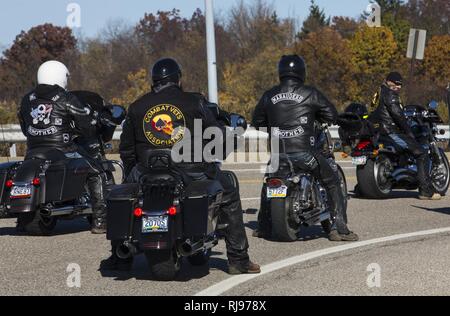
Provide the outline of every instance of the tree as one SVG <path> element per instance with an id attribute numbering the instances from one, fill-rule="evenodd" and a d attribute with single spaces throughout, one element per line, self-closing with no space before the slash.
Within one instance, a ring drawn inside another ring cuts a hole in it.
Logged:
<path id="1" fill-rule="evenodd" d="M 141 69 L 135 73 L 128 74 L 127 79 L 127 83 L 129 84 L 129 88 L 125 92 L 122 97 L 118 98 L 114 98 L 112 101 L 113 104 L 118 104 L 128 106 L 142 96 L 150 92 L 151 87 L 150 86 L 149 75 L 147 69 Z"/>
<path id="2" fill-rule="evenodd" d="M 359 93 L 357 83 L 354 78 L 357 68 L 352 64 L 351 60 L 352 52 L 347 41 L 342 38 L 339 33 L 328 27 L 315 32 L 308 34 L 305 39 L 298 44 L 296 48 L 296 52 L 305 59 L 308 66 L 308 76 L 307 81 L 320 89 L 337 105 L 342 109 L 345 104 L 356 99 Z M 322 44 L 327 42 L 327 46 Z"/>
<path id="3" fill-rule="evenodd" d="M 361 89 L 359 101 L 364 101 L 368 103 L 377 87 L 383 80 L 387 74 L 395 68 L 398 57 L 398 47 L 393 34 L 389 28 L 384 27 L 376 28 L 372 28 L 365 26 L 358 31 L 350 41 L 351 55 L 351 60 L 357 69 L 356 78 Z"/>
<path id="4" fill-rule="evenodd" d="M 223 75 L 224 79 L 223 89 L 220 94 L 220 104 L 226 110 L 244 115 L 248 119 L 250 119 L 253 111 L 259 99 L 265 91 L 275 85 L 278 81 L 277 65 L 282 54 L 288 52 L 277 47 L 267 46 L 264 50 L 255 55 L 253 59 L 240 63 L 230 63 L 226 65 Z"/>
<path id="5" fill-rule="evenodd" d="M 239 62 L 254 58 L 257 53 L 263 51 L 267 46 L 290 47 L 294 41 L 294 34 L 295 24 L 292 19 L 279 19 L 274 7 L 263 1 L 259 0 L 252 5 L 245 5 L 242 0 L 237 6 L 232 8 L 228 22 L 227 31 L 229 33 L 238 53 Z"/>
<path id="6" fill-rule="evenodd" d="M 71 67 L 72 74 L 71 83 L 71 89 L 84 89 L 95 91 L 101 95 L 107 100 L 117 97 L 121 97 L 129 87 L 127 80 L 127 74 L 137 72 L 144 66 L 150 65 L 149 58 L 134 33 L 134 29 L 125 24 L 120 21 L 111 21 L 97 38 L 86 40 L 81 40 L 80 46 L 81 50 L 77 64 Z"/>
<path id="7" fill-rule="evenodd" d="M 363 23 L 359 22 L 352 18 L 340 16 L 335 16 L 337 17 L 333 17 L 331 28 L 336 31 L 345 39 L 349 39 L 353 37 L 353 36 L 362 24 Z"/>
<path id="8" fill-rule="evenodd" d="M 67 55 L 76 49 L 77 42 L 70 29 L 66 27 L 58 27 L 51 24 L 44 24 L 32 28 L 27 32 L 22 31 L 16 38 L 12 46 L 4 52 L 4 56 L 0 60 L 0 99 L 16 99 L 30 90 L 36 83 L 36 73 L 40 65 L 46 61 L 56 59 L 65 62 Z"/>
<path id="9" fill-rule="evenodd" d="M 310 12 L 309 15 L 303 23 L 303 24 L 299 38 L 303 38 L 310 33 L 318 31 L 319 29 L 330 25 L 330 18 L 327 18 L 325 14 L 323 9 L 322 9 L 316 4 L 315 4 L 314 0 L 311 0 Z"/>
<path id="10" fill-rule="evenodd" d="M 445 88 L 450 81 L 450 35 L 444 35 L 440 36 L 434 36 L 429 40 L 426 48 L 424 64 L 425 72 L 426 76 L 437 86 L 441 88 Z"/>
<path id="11" fill-rule="evenodd" d="M 410 20 L 413 27 L 418 28 L 426 29 L 429 36 L 450 34 L 450 2 L 447 0 L 409 0 L 405 7 L 405 14 L 408 20 Z"/>

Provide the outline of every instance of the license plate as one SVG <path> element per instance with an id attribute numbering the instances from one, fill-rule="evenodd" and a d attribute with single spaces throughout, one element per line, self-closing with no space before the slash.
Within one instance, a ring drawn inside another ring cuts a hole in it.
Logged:
<path id="1" fill-rule="evenodd" d="M 361 156 L 363 157 L 353 157 L 352 160 L 353 165 L 359 166 L 361 165 L 365 165 L 367 162 L 367 157 L 365 156 Z"/>
<path id="2" fill-rule="evenodd" d="M 168 232 L 168 221 L 169 217 L 167 216 L 144 216 L 143 219 L 142 233 L 155 233 Z"/>
<path id="3" fill-rule="evenodd" d="M 29 198 L 31 195 L 31 186 L 27 185 L 25 186 L 14 186 L 12 187 L 10 196 L 14 199 L 15 197 L 16 199 L 23 198 Z"/>
<path id="4" fill-rule="evenodd" d="M 272 198 L 286 198 L 287 196 L 288 187 L 286 186 L 280 186 L 282 187 L 274 188 L 268 188 L 267 191 L 267 198 L 271 199 Z"/>

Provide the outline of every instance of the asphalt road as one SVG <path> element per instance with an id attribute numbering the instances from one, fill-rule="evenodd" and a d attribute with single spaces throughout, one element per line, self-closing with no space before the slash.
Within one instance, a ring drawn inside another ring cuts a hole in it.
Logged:
<path id="1" fill-rule="evenodd" d="M 227 266 L 224 243 L 215 248 L 209 267 L 193 268 L 186 262 L 178 279 L 168 283 L 152 281 L 143 256 L 137 257 L 132 273 L 120 273 L 102 274 L 98 269 L 100 261 L 109 256 L 109 245 L 104 236 L 90 235 L 88 223 L 83 219 L 59 223 L 53 237 L 30 237 L 17 235 L 14 228 L 15 219 L 0 220 L 0 295 L 172 295 L 189 296 L 197 294 L 252 295 L 450 295 L 450 229 L 424 233 L 420 232 L 450 227 L 449 197 L 437 202 L 421 201 L 415 198 L 416 192 L 394 192 L 392 199 L 376 201 L 352 198 L 349 203 L 350 228 L 359 234 L 363 242 L 358 244 L 330 243 L 319 227 L 314 227 L 303 230 L 299 241 L 294 243 L 282 243 L 251 238 L 252 231 L 256 226 L 256 214 L 244 215 L 250 243 L 250 254 L 253 260 L 263 266 L 263 275 L 256 277 L 231 277 L 225 272 Z M 259 198 L 263 175 L 258 171 L 260 166 L 252 164 L 232 165 L 224 167 L 237 172 L 241 185 L 241 194 L 245 210 L 259 208 Z M 81 269 L 81 287 L 68 287 L 67 280 L 71 276 L 67 269 L 70 264 L 77 264 Z M 355 172 L 350 163 L 346 162 L 341 164 L 345 169 L 351 192 L 356 182 Z M 419 232 L 410 237 L 396 235 Z M 385 240 L 372 240 L 391 236 L 395 236 Z"/>

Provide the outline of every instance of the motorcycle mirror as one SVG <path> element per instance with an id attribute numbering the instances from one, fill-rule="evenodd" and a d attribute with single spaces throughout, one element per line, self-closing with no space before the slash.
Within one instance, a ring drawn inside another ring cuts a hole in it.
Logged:
<path id="1" fill-rule="evenodd" d="M 237 114 L 231 114 L 230 117 L 231 124 L 230 127 L 234 128 L 232 129 L 243 128 L 245 131 L 248 127 L 246 119 L 242 116 Z"/>
<path id="2" fill-rule="evenodd" d="M 334 143 L 334 149 L 335 151 L 339 151 L 342 150 L 343 146 L 342 148 L 342 143 L 338 141 Z"/>
<path id="3" fill-rule="evenodd" d="M 126 111 L 124 107 L 117 105 L 113 105 L 111 109 L 111 112 L 114 119 L 120 119 L 125 117 L 126 113 Z"/>
<path id="4" fill-rule="evenodd" d="M 429 103 L 429 108 L 433 110 L 437 110 L 439 105 L 437 101 L 434 100 Z"/>
<path id="5" fill-rule="evenodd" d="M 105 150 L 112 150 L 113 149 L 113 145 L 110 143 L 108 143 L 104 145 Z"/>

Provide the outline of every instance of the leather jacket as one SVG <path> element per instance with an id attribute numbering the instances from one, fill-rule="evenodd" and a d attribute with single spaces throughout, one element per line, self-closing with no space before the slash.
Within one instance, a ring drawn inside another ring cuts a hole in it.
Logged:
<path id="1" fill-rule="evenodd" d="M 402 103 L 399 94 L 391 89 L 384 83 L 381 88 L 380 98 L 378 108 L 371 114 L 369 119 L 373 124 L 375 128 L 386 134 L 399 133 L 409 135 L 413 135 L 404 112 Z"/>
<path id="2" fill-rule="evenodd" d="M 121 158 L 125 167 L 125 172 L 128 176 L 136 165 L 146 166 L 149 151 L 157 149 L 171 149 L 177 144 L 189 136 L 191 140 L 191 149 L 187 163 L 192 162 L 197 163 L 198 158 L 195 154 L 195 144 L 201 143 L 203 147 L 208 141 L 203 139 L 203 131 L 209 127 L 218 127 L 224 133 L 225 129 L 217 120 L 209 108 L 205 97 L 200 94 L 185 92 L 177 85 L 169 83 L 168 85 L 155 87 L 152 92 L 139 99 L 130 106 L 121 137 L 120 150 Z M 194 130 L 194 120 L 202 120 L 202 129 L 200 134 Z M 202 154 L 199 160 L 203 160 Z"/>
<path id="3" fill-rule="evenodd" d="M 335 106 L 319 91 L 316 88 L 304 85 L 302 81 L 291 78 L 284 78 L 281 83 L 265 93 L 258 104 L 253 114 L 252 125 L 257 128 L 266 128 L 270 129 L 271 137 L 276 137 L 280 139 L 280 152 L 288 153 L 296 153 L 306 151 L 314 151 L 316 143 L 316 138 L 315 121 L 332 124 L 336 123 L 338 117 L 338 113 Z"/>
<path id="4" fill-rule="evenodd" d="M 91 109 L 82 105 L 75 96 L 58 86 L 38 85 L 34 90 L 26 95 L 22 100 L 18 114 L 19 119 L 22 131 L 27 138 L 28 151 L 47 148 L 59 150 L 63 152 L 72 152 L 77 150 L 73 140 L 79 135 L 87 137 L 92 137 L 96 132 L 91 115 Z"/>

